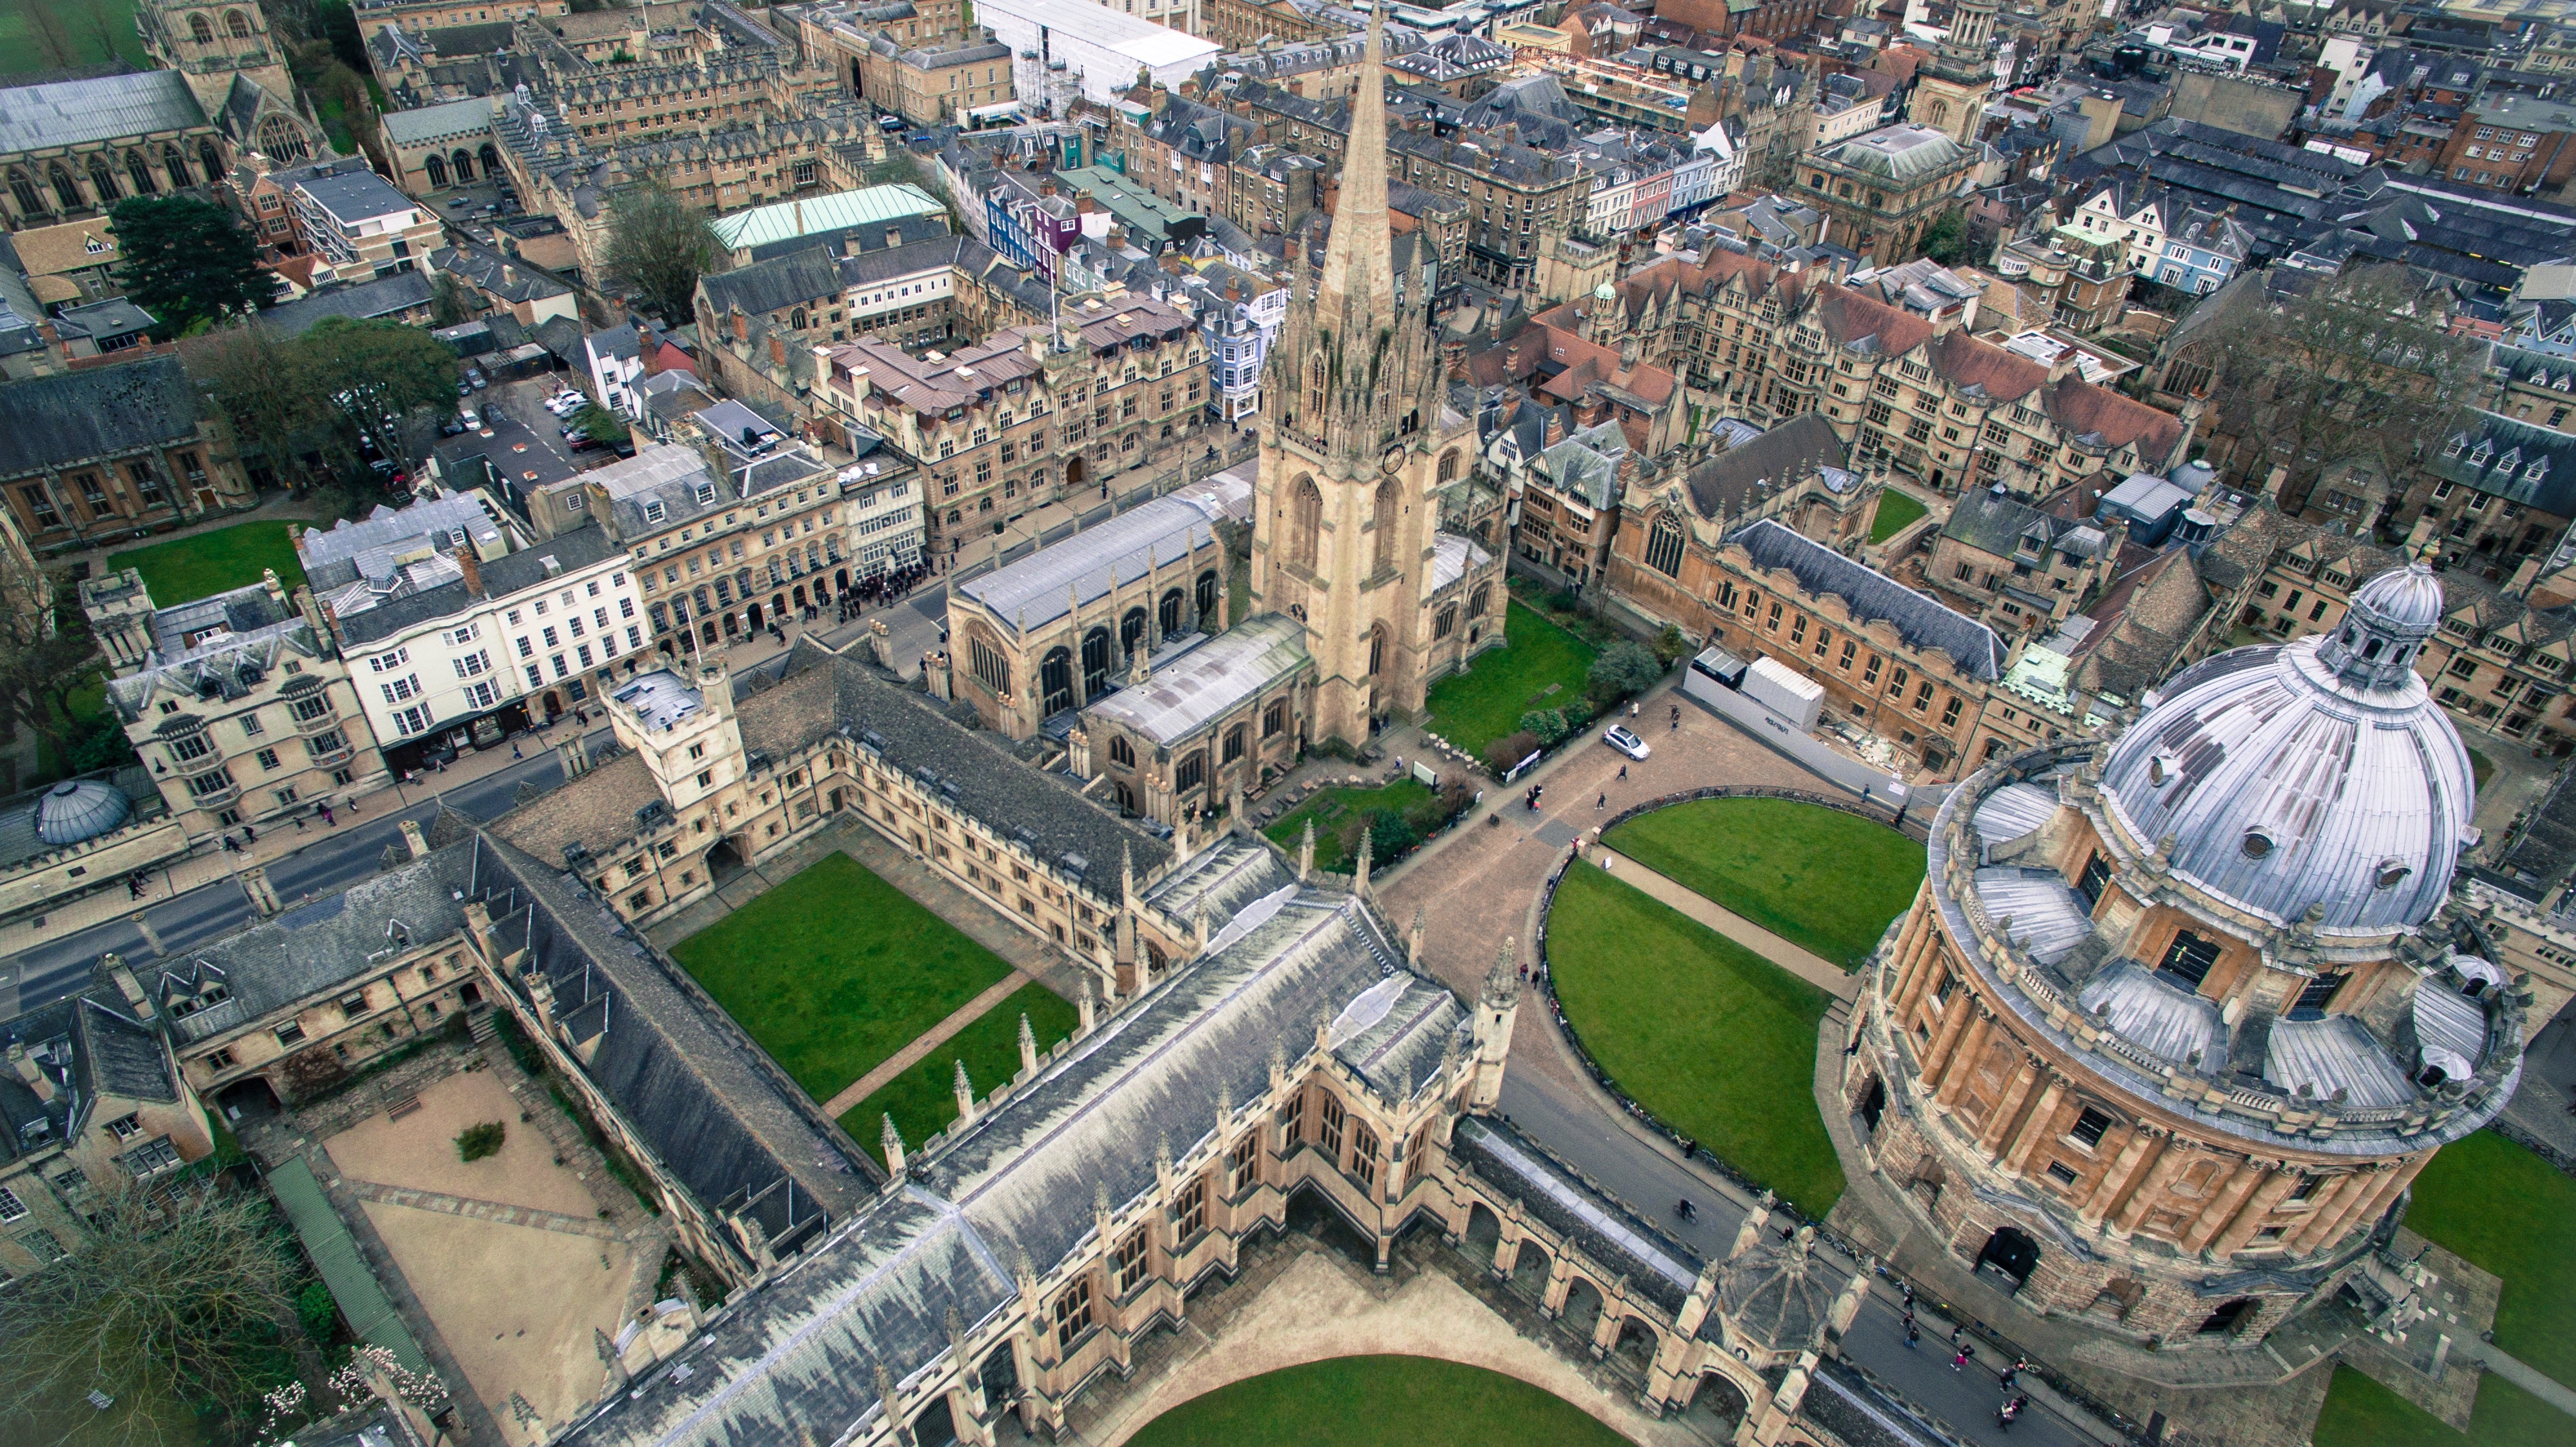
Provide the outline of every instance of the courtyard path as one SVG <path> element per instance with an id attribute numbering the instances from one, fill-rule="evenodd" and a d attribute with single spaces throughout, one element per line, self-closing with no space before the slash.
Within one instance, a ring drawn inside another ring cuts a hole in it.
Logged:
<path id="1" fill-rule="evenodd" d="M 1860 991 L 1860 974 L 1846 971 L 1624 855 L 1600 846 L 1586 852 L 1586 863 L 1597 866 L 1605 859 L 1612 861 L 1611 875 L 1844 1001 L 1855 999 Z"/>
<path id="2" fill-rule="evenodd" d="M 1031 981 L 1028 974 L 1016 968 L 1001 980 L 964 1004 L 894 1054 L 823 1103 L 823 1112 L 836 1120 Z"/>

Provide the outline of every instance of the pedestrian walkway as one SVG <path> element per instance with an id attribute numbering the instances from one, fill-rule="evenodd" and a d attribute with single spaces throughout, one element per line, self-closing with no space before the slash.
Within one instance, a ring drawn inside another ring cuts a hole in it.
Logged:
<path id="1" fill-rule="evenodd" d="M 2570 1416 L 2576 1416 L 2576 1391 L 2503 1351 L 2492 1343 L 2472 1337 L 2457 1344 L 2457 1352 Z"/>
<path id="2" fill-rule="evenodd" d="M 1609 872 L 1617 878 L 1842 1000 L 1856 999 L 1860 989 L 1859 973 L 1838 969 L 1828 961 L 1743 918 L 1673 880 L 1603 846 L 1596 845 L 1585 852 L 1585 862 L 1599 867 L 1610 860 Z"/>
<path id="3" fill-rule="evenodd" d="M 348 1177 L 347 1188 L 358 1199 L 379 1204 L 392 1205 L 508 1225 L 514 1225 L 604 1240 L 623 1240 L 627 1234 L 606 1220 L 580 1218 L 535 1208 L 487 1201 L 421 1188 L 392 1186 Z"/>
<path id="4" fill-rule="evenodd" d="M 912 1042 L 823 1103 L 823 1112 L 836 1120 L 1001 1003 L 1030 981 L 1027 974 L 1015 968 L 1007 976 L 951 1013 Z"/>

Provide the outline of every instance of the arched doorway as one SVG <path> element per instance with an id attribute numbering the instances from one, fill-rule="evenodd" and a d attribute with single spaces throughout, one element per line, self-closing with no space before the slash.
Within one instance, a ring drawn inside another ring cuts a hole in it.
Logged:
<path id="1" fill-rule="evenodd" d="M 2227 1335 L 2231 1336 L 2239 1333 L 2259 1314 L 2260 1304 L 2255 1298 L 2239 1297 L 2223 1303 L 2204 1320 L 2197 1329 L 2197 1333 L 2204 1336 Z"/>
<path id="2" fill-rule="evenodd" d="M 1870 1079 L 1862 1097 L 1858 1113 L 1866 1132 L 1873 1134 L 1884 1112 L 1887 1101 L 1887 1092 L 1882 1078 L 1874 1075 Z"/>
<path id="3" fill-rule="evenodd" d="M 1977 1265 L 1980 1272 L 1992 1269 L 2010 1280 L 2011 1289 L 2017 1290 L 2025 1282 L 2040 1260 L 2040 1248 L 2032 1237 L 2015 1227 L 2004 1226 L 1993 1233 L 1978 1256 Z"/>
<path id="4" fill-rule="evenodd" d="M 563 712 L 563 708 L 558 694 L 554 690 L 549 690 L 542 695 L 541 708 L 549 720 Z"/>
<path id="5" fill-rule="evenodd" d="M 1068 488 L 1079 485 L 1085 478 L 1085 459 L 1081 454 L 1076 454 L 1068 460 L 1066 468 L 1066 484 Z"/>
<path id="6" fill-rule="evenodd" d="M 1515 1290 L 1535 1300 L 1543 1297 L 1552 1266 L 1551 1254 L 1539 1243 L 1524 1237 L 1517 1249 L 1509 1284 Z"/>
<path id="7" fill-rule="evenodd" d="M 1708 1434 L 1722 1439 L 1730 1436 L 1749 1411 L 1749 1401 L 1740 1387 L 1723 1373 L 1711 1371 L 1701 1375 L 1685 1410 L 1685 1419 L 1714 1425 L 1717 1431 Z"/>
<path id="8" fill-rule="evenodd" d="M 261 1076 L 254 1076 L 232 1083 L 216 1094 L 215 1101 L 229 1121 L 268 1119 L 277 1115 L 281 1108 L 279 1098 L 268 1080 Z"/>
<path id="9" fill-rule="evenodd" d="M 1560 1326 L 1579 1341 L 1589 1343 L 1596 1329 L 1603 1304 L 1602 1293 L 1587 1280 L 1577 1277 L 1571 1284 L 1558 1319 Z"/>
<path id="10" fill-rule="evenodd" d="M 1619 1335 L 1612 1354 L 1642 1375 L 1650 1370 L 1659 1347 L 1659 1337 L 1653 1328 L 1633 1316 L 1622 1321 Z"/>
<path id="11" fill-rule="evenodd" d="M 1472 1203 L 1462 1239 L 1468 1255 L 1481 1265 L 1490 1267 L 1499 1244 L 1502 1223 L 1492 1210 L 1480 1202 Z"/>
<path id="12" fill-rule="evenodd" d="M 756 634 L 764 629 L 764 615 L 763 606 L 756 601 L 747 605 L 746 613 L 749 630 Z"/>

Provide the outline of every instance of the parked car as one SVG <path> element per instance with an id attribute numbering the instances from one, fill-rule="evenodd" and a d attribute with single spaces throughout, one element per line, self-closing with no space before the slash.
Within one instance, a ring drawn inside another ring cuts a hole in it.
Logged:
<path id="1" fill-rule="evenodd" d="M 466 381 L 460 379 L 457 384 L 457 394 L 461 398 L 470 396 L 473 389 Z"/>
<path id="2" fill-rule="evenodd" d="M 479 430 L 482 424 L 480 417 L 476 409 L 470 406 L 461 406 L 458 412 L 458 419 L 466 428 Z"/>
<path id="3" fill-rule="evenodd" d="M 464 379 L 476 390 L 485 389 L 488 385 L 488 378 L 477 368 L 469 365 L 464 372 Z"/>
<path id="4" fill-rule="evenodd" d="M 1622 726 L 1614 725 L 1606 730 L 1602 737 L 1604 742 L 1632 760 L 1642 761 L 1648 758 L 1651 752 L 1650 748 L 1639 736 Z"/>
<path id="5" fill-rule="evenodd" d="M 604 445 L 597 438 L 585 435 L 569 438 L 569 451 L 576 454 L 597 450 Z"/>

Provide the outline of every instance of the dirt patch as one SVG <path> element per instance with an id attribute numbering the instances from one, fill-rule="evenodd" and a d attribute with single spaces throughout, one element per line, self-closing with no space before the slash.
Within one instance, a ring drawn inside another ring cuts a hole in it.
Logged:
<path id="1" fill-rule="evenodd" d="M 371 1202 L 364 1211 L 476 1394 L 512 1443 L 537 1443 L 598 1394 L 606 1378 L 593 1333 L 617 1334 L 637 1258 L 623 1243 Z M 514 1394 L 535 1413 L 534 1424 L 513 1408 Z"/>
<path id="2" fill-rule="evenodd" d="M 534 1122 L 521 1122 L 522 1110 L 550 1111 L 555 1108 L 540 1092 L 526 1105 L 489 1069 L 450 1075 L 418 1093 L 419 1108 L 394 1121 L 381 1111 L 325 1143 L 331 1160 L 342 1174 L 356 1179 L 586 1218 L 595 1216 L 600 1204 L 574 1170 L 554 1164 L 554 1148 Z M 504 1121 L 508 1133 L 498 1154 L 470 1163 L 460 1161 L 454 1139 L 466 1127 L 487 1121 Z"/>

